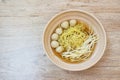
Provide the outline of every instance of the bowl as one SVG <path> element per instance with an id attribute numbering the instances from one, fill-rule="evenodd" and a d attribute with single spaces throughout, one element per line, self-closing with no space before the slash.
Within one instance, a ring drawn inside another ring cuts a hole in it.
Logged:
<path id="1" fill-rule="evenodd" d="M 47 55 L 52 62 L 59 67 L 66 70 L 75 71 L 79 71 L 87 69 L 91 67 L 97 63 L 103 55 L 106 47 L 106 33 L 102 24 L 101 23 L 96 17 L 89 13 L 85 11 L 79 10 L 66 10 L 68 11 L 64 11 L 60 13 L 59 13 L 52 18 L 47 24 L 44 31 L 43 38 L 43 45 Z M 81 63 L 74 64 L 68 63 L 65 62 L 56 56 L 53 51 L 50 44 L 51 38 L 50 40 L 51 36 L 51 35 L 56 28 L 58 24 L 59 24 L 63 21 L 68 20 L 71 19 L 78 19 L 85 22 L 86 23 L 92 27 L 95 33 L 96 33 L 99 38 L 98 43 L 97 41 L 96 47 L 91 57 L 87 60 Z"/>

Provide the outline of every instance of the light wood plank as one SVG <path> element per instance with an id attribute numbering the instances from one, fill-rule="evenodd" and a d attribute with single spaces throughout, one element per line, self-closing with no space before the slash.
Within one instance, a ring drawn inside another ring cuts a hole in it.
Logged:
<path id="1" fill-rule="evenodd" d="M 120 80 L 120 27 L 120 0 L 0 0 L 0 80 Z M 63 70 L 54 65 L 47 57 L 44 50 L 43 51 L 42 41 L 43 29 L 44 29 L 47 22 L 56 14 L 64 10 L 68 10 L 69 9 L 78 9 L 87 11 L 95 15 L 102 23 L 107 33 L 107 47 L 105 53 L 102 58 L 96 65 L 91 68 L 84 71 L 76 72 L 74 72 Z"/>

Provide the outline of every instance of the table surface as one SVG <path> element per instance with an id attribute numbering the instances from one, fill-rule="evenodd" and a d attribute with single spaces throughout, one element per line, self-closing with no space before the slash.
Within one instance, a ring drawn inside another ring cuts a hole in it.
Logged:
<path id="1" fill-rule="evenodd" d="M 120 80 L 120 21 L 120 0 L 0 0 L 0 80 Z M 93 14 L 100 20 L 104 27 L 107 33 L 107 47 L 105 53 L 99 62 L 91 68 L 83 71 L 73 72 L 64 70 L 59 68 L 52 63 L 45 54 L 42 44 L 43 30 L 47 22 L 56 14 L 60 12 L 69 9 L 75 9 L 84 10 L 89 12 Z"/>

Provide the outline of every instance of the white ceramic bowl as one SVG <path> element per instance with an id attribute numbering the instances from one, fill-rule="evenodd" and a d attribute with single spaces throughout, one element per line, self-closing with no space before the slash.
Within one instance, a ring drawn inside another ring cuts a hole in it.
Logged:
<path id="1" fill-rule="evenodd" d="M 89 13 L 85 11 L 77 10 L 69 10 L 59 13 L 52 18 L 47 24 L 44 32 L 43 38 L 43 42 L 44 48 L 46 52 L 47 55 L 52 62 L 59 67 L 66 70 L 75 71 L 79 71 L 87 69 L 91 67 L 97 63 L 103 55 L 106 47 L 106 34 L 104 29 L 102 25 L 98 19 L 96 17 Z M 91 57 L 87 60 L 83 62 L 82 63 L 74 64 L 67 63 L 58 58 L 53 52 L 50 45 L 50 39 L 51 35 L 57 26 L 59 24 L 63 21 L 68 20 L 70 19 L 81 19 L 79 20 L 83 21 L 92 27 L 95 32 L 99 38 L 98 42 L 97 43 L 96 47 Z"/>

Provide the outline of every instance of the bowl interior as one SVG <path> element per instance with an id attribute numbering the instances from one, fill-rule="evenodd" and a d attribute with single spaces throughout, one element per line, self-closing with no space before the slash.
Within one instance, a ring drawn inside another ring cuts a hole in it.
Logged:
<path id="1" fill-rule="evenodd" d="M 83 70 L 88 68 L 94 65 L 102 56 L 104 52 L 106 45 L 106 35 L 104 29 L 102 25 L 98 20 L 97 18 L 92 15 L 86 12 L 82 11 L 72 10 L 74 11 L 66 11 L 59 14 L 58 14 L 49 21 L 44 32 L 44 38 L 43 42 L 46 53 L 52 62 L 61 68 L 68 70 L 75 71 Z M 86 23 L 93 28 L 94 31 L 97 35 L 99 39 L 97 43 L 96 47 L 92 55 L 89 60 L 87 60 L 84 62 L 76 64 L 73 64 L 67 63 L 58 58 L 53 52 L 50 45 L 50 42 L 51 38 L 50 40 L 51 35 L 56 28 L 58 24 L 59 24 L 63 21 L 68 20 L 71 19 L 78 19 L 85 22 Z"/>

